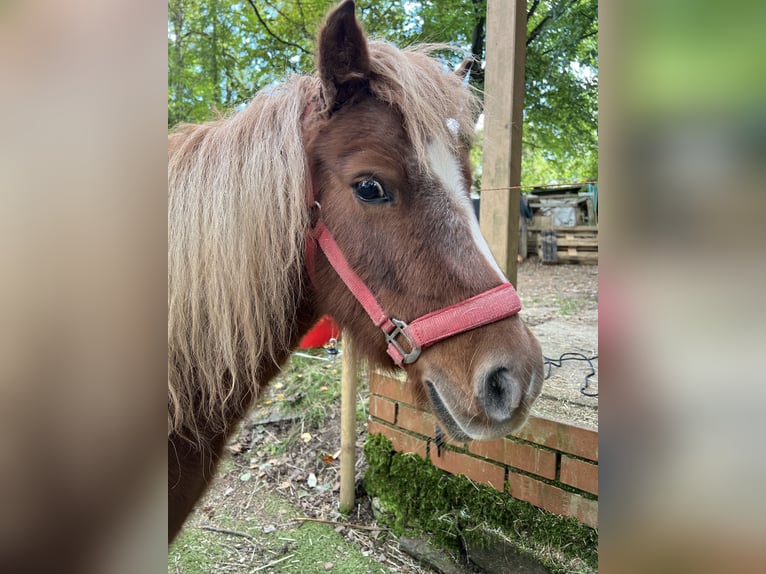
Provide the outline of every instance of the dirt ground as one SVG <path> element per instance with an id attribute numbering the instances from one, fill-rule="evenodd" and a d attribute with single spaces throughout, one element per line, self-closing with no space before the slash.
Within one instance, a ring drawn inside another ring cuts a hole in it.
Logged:
<path id="1" fill-rule="evenodd" d="M 588 358 L 598 356 L 598 267 L 589 265 L 541 265 L 536 258 L 521 263 L 518 273 L 518 289 L 523 305 L 521 315 L 540 341 L 544 356 L 557 360 L 563 353 L 578 353 Z M 598 429 L 598 358 L 591 361 L 596 371 L 585 388 L 585 376 L 591 369 L 585 361 L 578 360 L 564 361 L 561 367 L 551 367 L 550 377 L 545 381 L 541 395 L 535 404 L 533 414 L 594 429 Z"/>
<path id="2" fill-rule="evenodd" d="M 168 573 L 224 572 L 292 572 L 307 574 L 314 572 L 379 572 L 424 573 L 433 571 L 400 550 L 395 536 L 377 525 L 370 500 L 360 489 L 365 466 L 362 448 L 366 435 L 366 410 L 368 391 L 365 381 L 359 385 L 357 421 L 357 508 L 347 517 L 338 513 L 340 424 L 340 360 L 322 361 L 295 357 L 263 398 L 228 449 L 231 455 L 220 468 L 219 477 L 194 512 L 168 554 Z M 564 352 L 578 352 L 590 357 L 597 355 L 598 267 L 570 265 L 544 266 L 531 259 L 520 264 L 517 286 L 524 306 L 522 315 L 540 340 L 546 357 L 557 358 Z M 553 369 L 534 410 L 535 414 L 597 429 L 598 397 L 586 397 L 580 392 L 588 366 L 579 360 Z M 597 392 L 597 372 L 586 392 Z M 318 358 L 329 358 L 323 351 L 315 351 Z"/>

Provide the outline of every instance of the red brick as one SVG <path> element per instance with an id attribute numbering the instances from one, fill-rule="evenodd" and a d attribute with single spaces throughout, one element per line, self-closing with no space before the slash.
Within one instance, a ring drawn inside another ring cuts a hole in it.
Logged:
<path id="1" fill-rule="evenodd" d="M 487 484 L 500 491 L 504 490 L 505 469 L 502 467 L 465 454 L 443 449 L 441 456 L 437 456 L 437 450 L 432 446 L 430 453 L 432 463 L 437 467 L 450 473 L 455 475 L 462 474 L 476 482 Z"/>
<path id="2" fill-rule="evenodd" d="M 525 427 L 513 434 L 521 439 L 594 461 L 598 461 L 598 432 L 588 429 L 537 417 L 530 417 Z"/>
<path id="3" fill-rule="evenodd" d="M 598 494 L 598 466 L 593 464 L 576 459 L 563 455 L 561 460 L 560 477 L 560 481 L 571 486 L 594 494 Z"/>
<path id="4" fill-rule="evenodd" d="M 411 405 L 417 405 L 418 401 L 416 396 L 413 391 L 413 383 L 400 381 L 394 378 L 373 371 L 370 375 L 370 393 L 380 395 L 386 397 L 394 401 Z"/>
<path id="5" fill-rule="evenodd" d="M 436 420 L 432 414 L 408 406 L 400 403 L 397 422 L 397 426 L 431 438 L 434 438 Z"/>
<path id="6" fill-rule="evenodd" d="M 563 490 L 557 487 L 534 479 L 525 475 L 510 472 L 508 476 L 508 491 L 513 497 L 527 502 L 556 514 L 573 517 L 582 523 L 595 528 L 598 524 L 598 502 Z"/>
<path id="7" fill-rule="evenodd" d="M 398 452 L 404 452 L 417 454 L 426 459 L 426 453 L 427 443 L 426 441 L 402 432 L 396 429 L 374 421 L 368 422 L 368 434 L 382 434 L 388 438 L 392 442 L 394 450 Z"/>
<path id="8" fill-rule="evenodd" d="M 542 450 L 531 445 L 515 442 L 504 438 L 493 441 L 475 441 L 469 444 L 470 452 L 531 473 L 551 479 L 556 479 L 556 454 L 550 451 Z"/>
<path id="9" fill-rule="evenodd" d="M 453 446 L 462 450 L 466 450 L 466 442 L 451 439 L 436 417 L 430 412 L 410 407 L 406 405 L 400 404 L 397 422 L 397 426 L 421 434 L 435 440 L 435 427 L 439 424 L 441 431 L 441 435 L 443 443 Z"/>
<path id="10" fill-rule="evenodd" d="M 390 423 L 395 423 L 396 409 L 396 404 L 382 397 L 372 395 L 369 400 L 369 412 L 372 417 L 378 418 Z"/>
<path id="11" fill-rule="evenodd" d="M 455 441 L 454 439 L 448 437 L 448 436 L 442 429 L 442 434 L 443 442 L 454 447 L 458 448 L 462 450 L 467 450 L 467 443 Z"/>
<path id="12" fill-rule="evenodd" d="M 582 523 L 593 528 L 598 528 L 598 501 L 585 498 L 576 494 L 570 494 L 569 507 L 567 510 L 568 515 L 572 516 Z"/>

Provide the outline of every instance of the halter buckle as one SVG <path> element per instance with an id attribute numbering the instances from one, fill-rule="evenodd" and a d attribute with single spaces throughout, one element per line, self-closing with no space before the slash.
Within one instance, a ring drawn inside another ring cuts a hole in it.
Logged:
<path id="1" fill-rule="evenodd" d="M 406 322 L 393 318 L 389 320 L 396 326 L 389 332 L 384 332 L 387 344 L 393 346 L 403 358 L 402 362 L 406 364 L 414 363 L 418 358 L 421 352 L 421 348 L 413 343 L 405 331 L 408 326 Z M 406 352 L 396 339 L 399 335 L 403 336 L 411 351 Z"/>

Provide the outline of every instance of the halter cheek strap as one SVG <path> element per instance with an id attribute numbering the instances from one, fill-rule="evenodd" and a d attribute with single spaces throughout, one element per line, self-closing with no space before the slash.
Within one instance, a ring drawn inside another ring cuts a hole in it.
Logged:
<path id="1" fill-rule="evenodd" d="M 323 222 L 318 221 L 311 231 L 311 236 L 307 242 L 307 268 L 309 276 L 313 277 L 314 258 L 317 246 L 322 250 L 331 265 L 370 317 L 374 324 L 382 330 L 386 340 L 388 354 L 398 367 L 415 362 L 423 349 L 451 336 L 507 318 L 518 313 L 521 308 L 519 297 L 511 284 L 507 282 L 455 304 L 427 314 L 408 323 L 389 316 L 366 285 L 351 268 L 331 234 Z M 403 338 L 408 349 L 402 347 L 398 339 Z"/>

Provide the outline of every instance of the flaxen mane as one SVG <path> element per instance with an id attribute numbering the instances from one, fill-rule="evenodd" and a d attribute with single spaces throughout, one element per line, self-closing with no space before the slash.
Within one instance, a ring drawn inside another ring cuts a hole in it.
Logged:
<path id="1" fill-rule="evenodd" d="M 225 411 L 229 401 L 241 400 L 243 387 L 258 392 L 259 366 L 289 346 L 294 319 L 301 296 L 305 237 L 308 224 L 306 164 L 302 130 L 316 129 L 325 119 L 320 106 L 320 81 L 314 76 L 292 78 L 283 84 L 260 92 L 246 109 L 228 118 L 196 126 L 185 126 L 170 136 L 168 173 L 169 199 L 168 242 L 168 431 L 197 442 L 205 440 L 195 432 L 198 417 L 204 418 L 207 430 L 227 431 Z M 476 103 L 458 78 L 428 56 L 428 46 L 401 51 L 384 42 L 369 43 L 372 77 L 369 90 L 379 99 L 394 106 L 403 114 L 404 126 L 415 151 L 425 167 L 427 143 L 436 137 L 457 147 L 459 139 L 471 140 Z M 315 117 L 303 124 L 302 117 L 309 102 L 315 102 Z M 455 139 L 455 126 L 463 137 Z"/>

